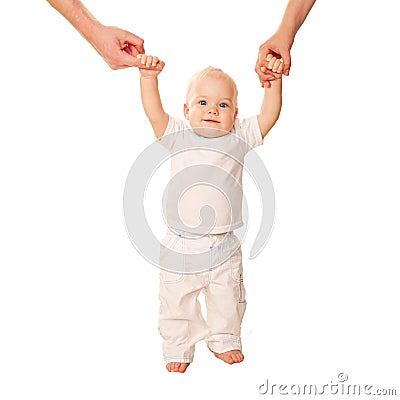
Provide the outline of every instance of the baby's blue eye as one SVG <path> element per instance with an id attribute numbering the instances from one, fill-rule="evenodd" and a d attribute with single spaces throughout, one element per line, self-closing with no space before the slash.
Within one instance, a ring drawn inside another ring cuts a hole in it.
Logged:
<path id="1" fill-rule="evenodd" d="M 205 106 L 207 104 L 206 101 L 202 100 L 198 102 L 200 103 L 199 104 L 203 106 Z"/>
<path id="2" fill-rule="evenodd" d="M 225 103 L 221 103 L 218 105 L 222 108 L 225 108 L 229 106 Z"/>

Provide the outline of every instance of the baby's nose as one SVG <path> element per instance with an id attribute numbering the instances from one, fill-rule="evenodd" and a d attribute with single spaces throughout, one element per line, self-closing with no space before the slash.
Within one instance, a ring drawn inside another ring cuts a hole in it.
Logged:
<path id="1" fill-rule="evenodd" d="M 217 112 L 218 112 L 216 107 L 214 106 L 210 106 L 209 110 L 208 108 L 208 113 L 211 114 L 215 114 L 216 116 Z"/>

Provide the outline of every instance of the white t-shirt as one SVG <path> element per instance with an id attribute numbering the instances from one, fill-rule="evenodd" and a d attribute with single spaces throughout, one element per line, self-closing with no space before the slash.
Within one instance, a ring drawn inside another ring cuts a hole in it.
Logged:
<path id="1" fill-rule="evenodd" d="M 231 231 L 242 226 L 242 179 L 244 159 L 246 153 L 256 146 L 261 145 L 263 141 L 256 115 L 241 121 L 235 120 L 232 131 L 219 137 L 205 137 L 198 134 L 192 129 L 187 121 L 174 118 L 170 116 L 168 125 L 160 143 L 171 152 L 171 179 L 168 185 L 166 201 L 163 205 L 164 215 L 168 226 L 173 229 L 198 234 L 218 234 Z"/>

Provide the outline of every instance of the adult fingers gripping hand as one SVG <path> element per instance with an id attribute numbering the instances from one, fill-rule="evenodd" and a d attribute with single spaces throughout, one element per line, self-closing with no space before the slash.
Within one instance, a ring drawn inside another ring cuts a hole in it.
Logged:
<path id="1" fill-rule="evenodd" d="M 255 66 L 255 71 L 257 74 L 262 87 L 270 87 L 270 81 L 276 79 L 271 71 L 269 71 L 266 67 L 262 67 L 258 59 Z"/>
<path id="2" fill-rule="evenodd" d="M 107 63 L 113 70 L 135 66 L 139 66 L 139 62 L 135 55 L 140 53 L 144 53 L 144 41 L 139 37 L 129 32 L 116 27 L 101 26 L 97 32 L 93 32 L 90 42 Z"/>
<path id="3" fill-rule="evenodd" d="M 277 58 L 282 59 L 284 65 L 283 69 L 283 73 L 288 77 L 290 71 L 291 65 L 291 60 L 290 51 L 293 41 L 283 34 L 277 33 L 259 47 L 258 61 L 260 65 L 261 71 L 265 72 L 268 68 L 266 60 L 267 55 L 270 54 Z"/>

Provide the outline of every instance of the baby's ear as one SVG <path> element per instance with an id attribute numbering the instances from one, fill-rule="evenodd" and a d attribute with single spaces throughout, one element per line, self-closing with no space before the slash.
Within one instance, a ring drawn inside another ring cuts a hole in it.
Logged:
<path id="1" fill-rule="evenodd" d="M 236 120 L 236 118 L 238 114 L 238 108 L 235 109 L 234 117 Z"/>
<path id="2" fill-rule="evenodd" d="M 184 110 L 184 115 L 185 119 L 187 119 L 188 121 L 189 117 L 189 107 L 187 103 L 185 103 L 184 106 L 183 112 Z"/>

